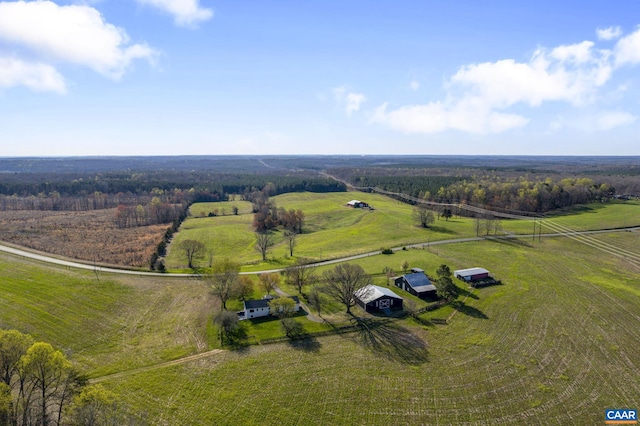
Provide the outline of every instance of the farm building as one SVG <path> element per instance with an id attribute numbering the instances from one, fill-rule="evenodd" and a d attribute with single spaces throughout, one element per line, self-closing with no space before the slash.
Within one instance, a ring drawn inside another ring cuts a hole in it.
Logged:
<path id="1" fill-rule="evenodd" d="M 358 290 L 354 293 L 354 298 L 357 304 L 366 311 L 372 313 L 388 310 L 397 310 L 402 309 L 403 303 L 403 299 L 392 291 L 384 287 L 376 286 L 370 284 Z"/>
<path id="2" fill-rule="evenodd" d="M 356 208 L 367 208 L 370 206 L 366 203 L 358 200 L 352 200 L 345 204 L 349 207 Z"/>
<path id="3" fill-rule="evenodd" d="M 423 270 L 419 270 L 418 268 L 414 268 L 412 273 L 406 274 L 402 276 L 394 278 L 394 284 L 398 287 L 414 295 L 424 299 L 436 299 L 437 297 L 435 284 L 433 285 Z"/>
<path id="4" fill-rule="evenodd" d="M 270 316 L 269 302 L 275 297 L 271 296 L 266 296 L 262 299 L 256 300 L 248 300 L 244 301 L 244 310 L 237 313 L 241 319 L 249 319 Z M 300 302 L 298 296 L 292 296 L 291 299 L 293 299 L 295 303 L 295 311 L 298 312 L 300 308 Z"/>
<path id="5" fill-rule="evenodd" d="M 457 278 L 467 282 L 472 282 L 478 280 L 484 279 L 489 277 L 489 271 L 483 268 L 474 267 L 474 268 L 465 269 L 459 270 L 454 270 L 454 276 Z"/>

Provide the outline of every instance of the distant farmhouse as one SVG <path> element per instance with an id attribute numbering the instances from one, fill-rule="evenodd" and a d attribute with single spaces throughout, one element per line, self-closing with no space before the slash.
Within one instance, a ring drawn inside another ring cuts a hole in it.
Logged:
<path id="1" fill-rule="evenodd" d="M 266 296 L 262 299 L 258 300 L 248 300 L 244 301 L 244 307 L 243 311 L 238 312 L 239 319 L 250 319 L 269 316 L 270 314 L 269 302 L 275 298 L 272 296 Z M 300 299 L 296 296 L 289 297 L 294 300 L 295 304 L 295 312 L 298 312 L 300 308 Z"/>
<path id="2" fill-rule="evenodd" d="M 369 313 L 374 313 L 395 310 L 401 310 L 403 306 L 403 299 L 388 288 L 372 285 L 370 284 L 358 290 L 354 293 L 354 298 L 357 304 Z"/>
<path id="3" fill-rule="evenodd" d="M 370 207 L 367 203 L 357 200 L 352 200 L 345 204 L 349 207 L 354 208 L 370 208 Z"/>
<path id="4" fill-rule="evenodd" d="M 411 273 L 398 277 L 394 278 L 394 284 L 399 288 L 423 299 L 428 299 L 433 300 L 437 299 L 437 291 L 435 285 L 433 285 L 423 270 L 419 268 L 412 268 Z"/>

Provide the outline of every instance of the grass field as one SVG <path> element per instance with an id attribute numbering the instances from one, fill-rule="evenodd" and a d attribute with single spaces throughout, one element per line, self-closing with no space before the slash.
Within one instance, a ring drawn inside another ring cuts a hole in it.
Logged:
<path id="1" fill-rule="evenodd" d="M 55 345 L 68 352 L 76 363 L 92 376 L 130 369 L 173 359 L 209 349 L 209 340 L 215 342 L 215 336 L 207 338 L 207 326 L 216 305 L 203 282 L 192 280 L 157 279 L 100 274 L 99 279 L 91 272 L 68 271 L 62 268 L 34 264 L 16 257 L 0 254 L 0 328 L 14 328 Z"/>
<path id="2" fill-rule="evenodd" d="M 260 346 L 237 352 L 229 352 L 190 364 L 139 374 L 105 383 L 133 404 L 146 409 L 149 417 L 157 424 L 304 424 L 601 424 L 606 407 L 637 407 L 640 403 L 640 308 L 640 271 L 622 261 L 604 258 L 599 251 L 561 237 L 533 244 L 471 243 L 443 246 L 435 254 L 415 249 L 393 255 L 412 263 L 432 266 L 445 263 L 456 267 L 474 265 L 485 266 L 505 284 L 476 290 L 455 310 L 447 326 L 420 326 L 406 320 L 348 335 L 323 337 L 297 345 L 283 344 Z M 598 237 L 622 246 L 633 246 L 640 236 L 635 232 Z M 367 259 L 363 263 L 368 269 L 375 259 Z"/>
<path id="3" fill-rule="evenodd" d="M 271 198 L 278 206 L 287 209 L 301 209 L 305 215 L 304 233 L 298 236 L 294 256 L 316 260 L 336 258 L 378 250 L 384 247 L 399 247 L 413 244 L 476 236 L 474 219 L 453 217 L 450 221 L 438 220 L 427 230 L 417 226 L 412 218 L 412 206 L 375 194 L 351 193 L 290 193 Z M 292 263 L 281 231 L 275 232 L 276 245 L 270 250 L 267 262 L 261 262 L 260 253 L 255 250 L 255 238 L 252 227 L 253 216 L 250 212 L 250 203 L 235 201 L 222 203 L 205 203 L 192 205 L 192 217 L 186 220 L 172 241 L 166 260 L 166 267 L 171 270 L 185 270 L 187 263 L 184 253 L 175 248 L 182 239 L 194 239 L 204 242 L 215 259 L 225 257 L 232 258 L 245 265 L 244 270 L 255 270 L 284 267 Z M 573 226 L 577 229 L 601 229 L 625 226 L 640 225 L 640 203 L 628 202 L 593 205 L 577 208 L 561 217 L 551 217 L 559 223 Z M 501 226 L 504 233 L 525 235 L 533 232 L 533 223 L 527 220 L 502 220 Z M 344 204 L 355 196 L 373 206 L 373 211 L 347 208 Z M 229 216 L 200 217 L 215 209 L 225 209 Z M 234 216 L 230 214 L 232 205 L 238 206 L 241 214 Z M 208 266 L 209 258 L 207 254 L 198 262 L 202 266 Z M 543 232 L 553 232 L 545 227 Z"/>
<path id="4" fill-rule="evenodd" d="M 107 379 L 102 384 L 115 391 L 152 424 L 186 425 L 233 424 L 578 424 L 601 424 L 606 407 L 640 407 L 640 267 L 596 248 L 613 246 L 640 255 L 638 231 L 594 235 L 599 244 L 585 245 L 568 238 L 542 238 L 541 242 L 525 240 L 492 240 L 415 249 L 364 258 L 358 261 L 379 285 L 386 282 L 380 271 L 386 265 L 399 272 L 403 261 L 432 273 L 443 262 L 453 269 L 476 266 L 487 268 L 503 285 L 471 290 L 457 305 L 421 315 L 421 323 L 410 318 L 381 324 L 355 309 L 362 325 L 357 333 L 312 338 L 302 342 L 261 345 L 221 353 L 186 363 Z M 209 320 L 217 308 L 203 282 L 192 279 L 121 277 L 51 267 L 2 254 L 0 258 L 0 327 L 16 328 L 64 349 L 81 369 L 93 377 L 150 366 L 217 347 L 216 336 Z M 597 214 L 611 215 L 606 224 L 633 221 L 633 210 L 614 205 L 554 219 L 574 228 L 598 225 Z M 249 330 L 260 339 L 278 336 L 278 322 L 254 323 Z M 304 323 L 308 332 L 325 330 L 327 325 Z M 333 322 L 348 318 L 337 312 L 328 316 Z M 448 325 L 434 325 L 432 319 L 448 319 Z"/>

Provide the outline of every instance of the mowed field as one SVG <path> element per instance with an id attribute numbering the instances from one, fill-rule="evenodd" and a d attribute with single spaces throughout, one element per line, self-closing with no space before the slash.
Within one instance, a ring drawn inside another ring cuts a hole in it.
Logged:
<path id="1" fill-rule="evenodd" d="M 601 424 L 606 407 L 639 407 L 640 403 L 640 269 L 634 264 L 568 238 L 543 238 L 541 242 L 517 241 L 486 241 L 438 246 L 371 257 L 358 261 L 369 273 L 377 273 L 385 265 L 397 268 L 405 260 L 432 273 L 443 262 L 453 269 L 474 266 L 486 267 L 503 285 L 472 290 L 456 309 L 445 310 L 449 325 L 435 325 L 428 321 L 440 312 L 422 315 L 423 323 L 408 319 L 379 324 L 370 322 L 357 333 L 313 338 L 300 343 L 253 346 L 237 351 L 226 351 L 185 363 L 162 367 L 164 362 L 215 348 L 215 334 L 207 324 L 216 308 L 202 283 L 194 280 L 104 277 L 40 265 L 9 256 L 1 256 L 0 323 L 4 328 L 16 328 L 62 347 L 94 379 L 119 371 L 125 374 L 103 379 L 102 384 L 115 391 L 151 424 L 187 425 L 232 424 L 579 424 Z M 637 231 L 596 235 L 598 242 L 640 255 Z M 126 373 L 131 370 L 161 364 L 154 370 Z M 359 317 L 371 321 L 362 311 L 354 310 Z"/>
<path id="2" fill-rule="evenodd" d="M 443 262 L 453 267 L 486 266 L 504 285 L 473 290 L 459 308 L 451 311 L 449 325 L 425 325 L 406 319 L 346 335 L 322 337 L 304 343 L 257 346 L 237 352 L 227 352 L 198 361 L 103 382 L 145 412 L 157 424 L 403 424 L 602 424 L 605 407 L 639 407 L 640 398 L 640 269 L 623 260 L 605 257 L 599 250 L 565 238 L 550 238 L 534 243 L 479 242 L 440 246 L 436 251 L 414 250 L 362 260 L 362 265 L 373 272 L 386 263 L 399 263 L 405 260 L 432 270 Z M 637 231 L 597 236 L 604 242 L 639 252 Z"/>
<path id="3" fill-rule="evenodd" d="M 191 279 L 131 277 L 73 270 L 42 264 L 0 253 L 0 327 L 7 329 L 15 328 L 40 340 L 46 341 L 67 352 L 76 364 L 90 376 L 102 375 L 151 365 L 200 352 L 209 348 L 208 339 L 215 341 L 215 335 L 208 338 L 207 327 L 211 328 L 210 320 L 217 305 L 203 282 Z"/>
<path id="4" fill-rule="evenodd" d="M 428 230 L 417 225 L 412 217 L 413 207 L 380 195 L 360 193 L 290 193 L 271 198 L 279 208 L 303 210 L 305 217 L 305 223 L 302 234 L 297 237 L 297 244 L 294 250 L 294 258 L 302 257 L 316 261 L 375 251 L 385 247 L 399 247 L 443 240 L 476 236 L 474 219 L 455 217 L 449 220 L 436 220 Z M 220 203 L 198 203 L 191 207 L 192 216 L 186 220 L 172 240 L 166 260 L 166 267 L 171 270 L 186 270 L 187 261 L 184 253 L 177 248 L 181 240 L 192 239 L 205 243 L 208 252 L 197 264 L 203 267 L 209 266 L 210 253 L 215 258 L 231 258 L 244 265 L 246 271 L 287 266 L 292 263 L 282 230 L 274 232 L 275 246 L 270 249 L 267 262 L 261 262 L 261 255 L 255 248 L 255 237 L 252 226 L 253 216 L 250 203 L 239 201 Z M 551 216 L 555 222 L 581 229 L 603 229 L 626 226 L 640 226 L 640 204 L 629 202 L 592 205 L 565 212 L 563 216 Z M 502 233 L 523 235 L 533 233 L 533 222 L 526 220 L 501 220 Z M 353 198 L 369 203 L 375 210 L 352 209 L 344 205 Z M 216 209 L 227 212 L 225 216 L 203 217 Z M 233 205 L 238 207 L 240 215 L 231 215 Z M 556 232 L 545 226 L 542 232 Z"/>

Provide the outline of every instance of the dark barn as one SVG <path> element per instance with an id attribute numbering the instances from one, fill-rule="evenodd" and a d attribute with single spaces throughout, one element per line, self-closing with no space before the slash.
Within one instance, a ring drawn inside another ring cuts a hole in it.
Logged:
<path id="1" fill-rule="evenodd" d="M 368 312 L 373 313 L 395 310 L 401 310 L 403 306 L 403 299 L 387 288 L 373 285 L 368 285 L 354 292 L 354 299 L 358 305 Z"/>

